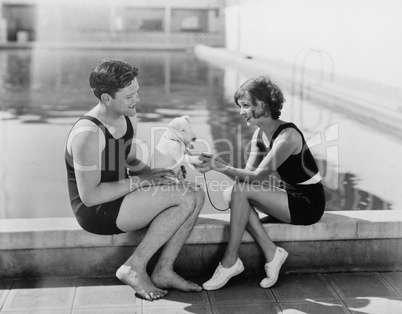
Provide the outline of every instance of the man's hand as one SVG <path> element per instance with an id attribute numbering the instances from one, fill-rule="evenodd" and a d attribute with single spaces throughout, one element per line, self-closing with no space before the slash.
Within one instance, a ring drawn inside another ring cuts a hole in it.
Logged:
<path id="1" fill-rule="evenodd" d="M 138 159 L 133 159 L 135 160 L 127 161 L 127 164 L 128 168 L 127 168 L 129 176 L 135 176 L 139 175 L 144 172 L 151 170 L 151 167 L 142 161 Z"/>
<path id="2" fill-rule="evenodd" d="M 133 188 L 130 190 L 132 191 L 142 187 L 145 187 L 159 185 L 171 185 L 177 183 L 177 177 L 173 171 L 174 170 L 157 168 L 158 169 L 148 169 L 139 174 L 135 176 L 130 177 L 132 181 Z"/>

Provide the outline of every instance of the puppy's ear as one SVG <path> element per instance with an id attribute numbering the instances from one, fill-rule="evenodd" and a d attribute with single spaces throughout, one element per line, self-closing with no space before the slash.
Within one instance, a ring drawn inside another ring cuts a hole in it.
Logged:
<path id="1" fill-rule="evenodd" d="M 178 123 L 178 119 L 177 121 L 178 118 L 176 118 L 174 119 L 170 122 L 169 121 L 168 127 L 175 128 L 177 128 Z"/>
<path id="2" fill-rule="evenodd" d="M 184 118 L 189 122 L 190 122 L 190 118 L 191 119 L 189 115 L 185 115 L 181 117 Z"/>

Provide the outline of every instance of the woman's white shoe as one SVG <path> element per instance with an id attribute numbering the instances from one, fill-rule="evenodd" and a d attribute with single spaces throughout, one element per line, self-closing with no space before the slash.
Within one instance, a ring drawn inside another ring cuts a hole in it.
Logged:
<path id="1" fill-rule="evenodd" d="M 202 285 L 205 290 L 216 290 L 221 288 L 233 277 L 239 274 L 244 271 L 244 266 L 241 260 L 238 258 L 236 262 L 232 267 L 228 268 L 224 268 L 220 262 L 219 266 L 216 269 L 211 279 L 206 282 Z"/>
<path id="2" fill-rule="evenodd" d="M 264 268 L 267 275 L 267 277 L 263 279 L 260 283 L 261 288 L 269 288 L 271 287 L 277 282 L 279 274 L 281 267 L 287 258 L 288 256 L 288 252 L 282 248 L 278 247 L 277 247 L 274 258 L 271 262 L 265 264 Z"/>

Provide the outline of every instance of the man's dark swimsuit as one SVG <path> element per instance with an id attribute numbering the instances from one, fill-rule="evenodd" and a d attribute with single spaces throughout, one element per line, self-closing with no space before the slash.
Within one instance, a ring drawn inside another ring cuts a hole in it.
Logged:
<path id="1" fill-rule="evenodd" d="M 65 159 L 67 171 L 68 187 L 70 200 L 73 211 L 78 222 L 83 229 L 89 232 L 97 234 L 107 235 L 123 233 L 116 225 L 116 221 L 124 196 L 112 201 L 105 203 L 89 207 L 85 206 L 79 195 L 74 168 L 73 158 L 68 152 L 66 147 L 65 154 Z M 134 133 L 133 127 L 129 118 L 125 117 L 127 128 L 125 135 L 119 139 L 115 139 L 104 125 L 96 118 L 89 116 L 83 116 L 77 122 L 84 119 L 91 121 L 102 131 L 105 137 L 105 147 L 102 152 L 101 167 L 101 182 L 116 182 L 128 177 L 125 166 L 127 157 L 129 153 Z"/>

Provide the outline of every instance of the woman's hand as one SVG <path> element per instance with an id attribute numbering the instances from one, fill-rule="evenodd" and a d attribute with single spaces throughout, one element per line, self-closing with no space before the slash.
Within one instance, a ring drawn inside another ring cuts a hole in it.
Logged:
<path id="1" fill-rule="evenodd" d="M 197 165 L 194 164 L 195 169 L 201 173 L 205 173 L 211 170 L 215 170 L 216 171 L 221 172 L 228 168 L 229 166 L 228 164 L 219 157 L 211 154 L 206 153 L 202 153 L 200 157 L 199 158 L 202 162 L 201 164 Z"/>

